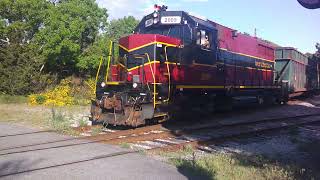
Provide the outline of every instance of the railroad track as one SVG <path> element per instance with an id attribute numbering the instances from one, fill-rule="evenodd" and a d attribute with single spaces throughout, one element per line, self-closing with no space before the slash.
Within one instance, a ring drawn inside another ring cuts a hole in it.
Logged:
<path id="1" fill-rule="evenodd" d="M 54 149 L 66 147 L 82 145 L 96 143 L 101 143 L 105 142 L 112 141 L 119 138 L 141 133 L 151 131 L 158 130 L 162 128 L 161 124 L 156 124 L 158 125 L 155 125 L 144 127 L 133 129 L 112 132 L 105 134 L 98 135 L 87 137 L 86 136 L 82 137 L 75 137 L 63 139 L 49 141 L 23 145 L 8 147 L 0 149 L 0 156 L 27 152 L 45 150 L 50 149 Z M 54 146 L 40 147 L 36 147 L 39 146 L 48 145 L 58 143 L 70 141 L 74 141 L 75 140 L 83 140 L 79 142 L 72 142 L 68 144 L 58 145 Z M 44 133 L 44 131 L 40 131 L 36 133 Z M 11 152 L 6 152 L 6 151 L 10 151 Z M 32 148 L 30 149 L 27 148 Z M 23 149 L 21 150 L 18 149 Z"/>
<path id="2" fill-rule="evenodd" d="M 60 146 L 56 146 L 9 152 L 10 153 L 1 153 L 2 152 L 8 150 L 8 148 L 0 150 L 0 156 L 4 156 L 12 154 L 56 148 L 100 142 L 114 144 L 129 143 L 136 148 L 115 153 L 107 154 L 79 160 L 58 164 L 33 169 L 29 169 L 12 173 L 0 174 L 0 177 L 5 177 L 41 170 L 69 165 L 102 159 L 134 153 L 138 152 L 143 149 L 150 153 L 160 151 L 168 151 L 177 150 L 189 145 L 199 149 L 206 150 L 206 147 L 213 144 L 222 143 L 228 140 L 233 140 L 245 136 L 249 136 L 290 127 L 295 126 L 301 126 L 314 123 L 320 123 L 320 114 L 311 114 L 309 115 L 305 115 L 289 117 L 266 119 L 248 122 L 224 124 L 219 124 L 208 126 L 189 128 L 185 128 L 181 130 L 169 131 L 171 130 L 162 129 L 162 125 L 157 125 L 128 130 L 119 131 L 99 136 L 72 138 L 73 139 L 88 140 L 80 143 L 74 143 Z M 12 148 L 10 150 L 42 145 L 39 143 L 37 144 L 33 144 Z M 50 144 L 50 142 L 46 142 L 45 143 Z"/>
<path id="3" fill-rule="evenodd" d="M 0 149 L 0 156 L 21 153 L 51 149 L 56 149 L 65 147 L 76 146 L 94 143 L 121 144 L 128 144 L 134 148 L 146 150 L 158 150 L 175 149 L 189 144 L 194 146 L 207 144 L 211 141 L 220 141 L 226 138 L 234 138 L 238 136 L 251 134 L 280 129 L 288 127 L 312 123 L 320 121 L 320 114 L 310 114 L 308 115 L 304 115 L 288 117 L 276 118 L 232 123 L 203 125 L 196 127 L 185 127 L 180 129 L 172 130 L 164 129 L 162 125 L 160 124 L 128 130 L 122 130 L 105 134 L 87 137 L 80 137 L 63 139 L 18 146 L 9 147 Z M 74 140 L 84 140 L 79 142 L 72 142 L 67 144 L 50 146 L 52 144 L 63 142 L 71 141 Z M 318 116 L 318 118 L 310 120 L 304 118 L 314 118 Z M 40 147 L 44 145 L 50 145 L 45 147 Z"/>
<path id="4" fill-rule="evenodd" d="M 186 128 L 181 130 L 169 131 L 164 131 L 156 133 L 137 136 L 131 136 L 113 140 L 108 143 L 114 144 L 129 143 L 131 147 L 150 151 L 169 150 L 176 150 L 181 148 L 187 145 L 191 145 L 197 148 L 205 148 L 202 146 L 205 146 L 226 141 L 226 140 L 231 139 L 239 138 L 245 136 L 255 135 L 259 133 L 263 133 L 273 131 L 290 127 L 295 126 L 300 126 L 308 124 L 316 123 L 320 122 L 320 114 L 314 114 L 310 115 L 304 115 L 289 117 L 267 119 L 251 121 L 242 122 L 238 123 L 218 124 L 207 126 L 198 127 L 190 128 Z"/>

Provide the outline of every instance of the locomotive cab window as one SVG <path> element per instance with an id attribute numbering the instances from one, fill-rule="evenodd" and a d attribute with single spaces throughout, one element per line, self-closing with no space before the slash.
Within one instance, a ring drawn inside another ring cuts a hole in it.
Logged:
<path id="1" fill-rule="evenodd" d="M 203 30 L 198 30 L 196 34 L 197 36 L 196 44 L 201 46 L 204 49 L 210 49 L 211 47 L 211 41 L 212 37 L 211 33 L 207 32 L 209 31 Z"/>
<path id="2" fill-rule="evenodd" d="M 170 62 L 179 62 L 180 59 L 179 54 L 179 49 L 177 47 L 173 47 L 161 45 L 162 46 L 158 46 L 156 50 L 156 56 L 157 60 L 158 60 L 163 63 L 167 61 L 168 60 Z"/>

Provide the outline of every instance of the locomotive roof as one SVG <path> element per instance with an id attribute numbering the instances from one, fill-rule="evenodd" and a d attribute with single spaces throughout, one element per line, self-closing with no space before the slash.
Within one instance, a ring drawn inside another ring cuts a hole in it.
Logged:
<path id="1" fill-rule="evenodd" d="M 217 29 L 213 26 L 214 25 L 207 20 L 204 20 L 194 16 L 187 13 L 185 14 L 189 14 L 188 15 L 194 22 L 210 28 L 213 29 Z"/>

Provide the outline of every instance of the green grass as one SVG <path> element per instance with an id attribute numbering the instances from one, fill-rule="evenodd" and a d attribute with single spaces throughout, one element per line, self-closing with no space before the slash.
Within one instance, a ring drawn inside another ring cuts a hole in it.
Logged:
<path id="1" fill-rule="evenodd" d="M 81 119 L 77 122 L 79 123 L 79 127 L 86 127 L 88 125 L 86 120 L 85 119 Z"/>
<path id="2" fill-rule="evenodd" d="M 78 132 L 72 129 L 71 127 L 71 123 L 70 121 L 62 111 L 58 109 L 52 108 L 51 111 L 51 115 L 52 115 L 48 122 L 49 122 L 49 124 L 50 128 L 58 132 L 63 134 L 74 135 L 78 135 Z"/>
<path id="3" fill-rule="evenodd" d="M 101 125 L 101 127 L 99 126 L 97 127 L 92 127 L 92 130 L 91 135 L 93 135 L 94 136 L 100 134 L 103 130 Z"/>
<path id="4" fill-rule="evenodd" d="M 82 113 L 85 111 L 89 111 L 89 108 L 82 106 L 73 106 L 54 108 L 38 105 L 40 106 L 31 106 L 27 104 L 19 104 L 0 104 L 0 122 L 5 122 L 10 123 L 21 124 L 38 128 L 45 129 L 51 129 L 63 134 L 73 135 L 77 135 L 79 134 L 70 127 L 70 120 L 74 114 Z"/>
<path id="5" fill-rule="evenodd" d="M 16 104 L 26 103 L 28 102 L 28 98 L 24 96 L 16 96 L 4 95 L 0 95 L 0 104 L 9 104 L 18 103 Z"/>
<path id="6" fill-rule="evenodd" d="M 0 122 L 4 122 L 13 123 L 23 124 L 29 126 L 45 128 L 48 128 L 47 123 L 50 117 L 50 109 L 46 107 L 40 106 L 30 106 L 26 104 L 0 104 Z"/>
<path id="7" fill-rule="evenodd" d="M 199 179 L 218 179 L 227 180 L 231 179 L 242 180 L 258 180 L 263 179 L 272 180 L 276 179 L 279 180 L 302 179 L 306 179 L 303 177 L 307 177 L 304 170 L 298 167 L 293 164 L 281 164 L 275 161 L 262 156 L 251 156 L 235 154 L 215 153 L 214 154 L 198 155 L 189 147 L 187 147 L 180 151 L 176 152 L 163 152 L 158 154 L 166 158 L 168 162 L 176 166 L 179 171 L 187 177 Z"/>
<path id="8" fill-rule="evenodd" d="M 120 147 L 128 149 L 130 148 L 130 144 L 123 142 L 125 143 L 121 143 L 120 146 Z"/>

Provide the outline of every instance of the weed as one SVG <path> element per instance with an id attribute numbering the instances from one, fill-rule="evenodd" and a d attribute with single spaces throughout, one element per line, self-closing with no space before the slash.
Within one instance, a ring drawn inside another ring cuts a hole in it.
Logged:
<path id="1" fill-rule="evenodd" d="M 146 155 L 146 151 L 144 149 L 140 149 L 139 151 L 138 149 L 138 153 L 142 155 Z"/>
<path id="2" fill-rule="evenodd" d="M 120 146 L 120 147 L 128 149 L 131 147 L 130 144 L 123 142 L 125 143 L 121 143 Z"/>
<path id="3" fill-rule="evenodd" d="M 193 154 L 194 152 L 193 146 L 189 144 L 185 146 L 184 145 L 182 152 L 184 153 L 182 154 L 188 155 L 189 154 Z"/>
<path id="4" fill-rule="evenodd" d="M 62 111 L 54 108 L 52 108 L 51 111 L 52 115 L 50 120 L 49 121 L 49 126 L 56 131 L 63 134 L 73 135 L 77 135 L 77 132 L 72 129 L 71 127 L 71 123 L 69 119 L 64 115 Z"/>
<path id="5" fill-rule="evenodd" d="M 99 127 L 92 127 L 92 132 L 90 133 L 94 136 L 99 134 L 103 131 L 102 127 L 98 126 Z"/>
<path id="6" fill-rule="evenodd" d="M 79 127 L 84 127 L 88 125 L 87 120 L 83 118 L 78 121 L 79 125 Z"/>

